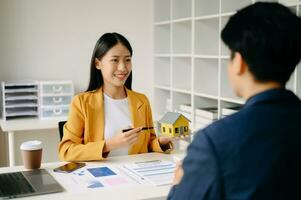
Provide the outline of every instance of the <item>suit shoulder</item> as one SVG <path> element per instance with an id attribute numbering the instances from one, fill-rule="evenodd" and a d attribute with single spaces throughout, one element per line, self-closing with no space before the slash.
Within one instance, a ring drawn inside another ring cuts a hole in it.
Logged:
<path id="1" fill-rule="evenodd" d="M 231 134 L 236 131 L 237 128 L 240 127 L 241 124 L 244 124 L 244 117 L 245 113 L 241 111 L 239 111 L 239 112 L 223 118 L 211 124 L 207 127 L 206 126 L 205 130 L 207 134 L 210 138 L 215 138 L 215 137 L 219 138 L 220 137 L 224 137 L 221 135 L 225 134 L 227 135 L 226 138 L 232 137 L 231 136 Z"/>
<path id="2" fill-rule="evenodd" d="M 96 91 L 94 90 L 92 91 L 82 92 L 78 94 L 73 97 L 73 101 L 78 102 L 87 102 L 94 98 L 96 94 Z"/>
<path id="3" fill-rule="evenodd" d="M 146 95 L 135 91 L 131 90 L 132 94 L 137 98 L 144 102 L 150 103 L 149 102 L 149 101 Z"/>

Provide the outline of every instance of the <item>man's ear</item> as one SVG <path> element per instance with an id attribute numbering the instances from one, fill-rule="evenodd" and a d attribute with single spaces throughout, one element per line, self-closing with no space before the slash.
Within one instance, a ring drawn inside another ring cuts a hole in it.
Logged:
<path id="1" fill-rule="evenodd" d="M 95 65 L 97 69 L 101 70 L 101 61 L 97 58 L 95 58 Z"/>
<path id="2" fill-rule="evenodd" d="M 232 61 L 234 68 L 234 70 L 235 74 L 240 75 L 242 75 L 246 70 L 247 66 L 241 54 L 242 53 L 236 52 L 235 51 L 234 57 Z"/>

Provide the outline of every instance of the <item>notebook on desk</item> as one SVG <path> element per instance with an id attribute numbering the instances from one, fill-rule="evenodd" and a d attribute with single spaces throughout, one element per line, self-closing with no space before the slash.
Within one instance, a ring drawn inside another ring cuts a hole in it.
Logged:
<path id="1" fill-rule="evenodd" d="M 0 174 L 0 199 L 23 197 L 36 195 L 52 193 L 64 191 L 62 187 L 45 169 L 38 169 L 40 170 L 26 171 Z"/>

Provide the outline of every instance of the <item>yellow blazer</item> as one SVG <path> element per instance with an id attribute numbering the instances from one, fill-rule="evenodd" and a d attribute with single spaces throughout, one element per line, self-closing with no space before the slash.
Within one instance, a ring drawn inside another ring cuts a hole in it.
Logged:
<path id="1" fill-rule="evenodd" d="M 79 161 L 102 160 L 106 158 L 107 154 L 103 153 L 103 149 L 105 144 L 104 135 L 104 115 L 103 94 L 102 87 L 100 89 L 79 94 L 74 97 L 71 104 L 68 119 L 63 129 L 64 133 L 62 140 L 59 145 L 59 159 L 67 161 Z M 153 127 L 151 108 L 148 100 L 145 95 L 126 89 L 131 117 L 133 127 Z M 153 130 L 149 130 L 140 132 L 137 142 L 130 146 L 128 153 L 133 154 L 143 153 L 155 151 L 156 152 L 163 152 L 160 146 L 158 139 Z"/>

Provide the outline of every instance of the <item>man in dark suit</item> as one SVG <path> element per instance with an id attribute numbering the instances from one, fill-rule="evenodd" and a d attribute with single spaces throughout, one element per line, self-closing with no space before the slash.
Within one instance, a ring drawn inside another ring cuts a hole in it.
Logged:
<path id="1" fill-rule="evenodd" d="M 284 6 L 276 3 L 255 3 L 237 12 L 229 21 L 223 30 L 221 36 L 224 43 L 229 47 L 231 54 L 228 69 L 229 80 L 236 94 L 247 101 L 241 110 L 210 125 L 196 134 L 192 143 L 188 148 L 187 155 L 183 162 L 177 169 L 175 173 L 174 185 L 167 199 L 210 199 L 214 200 L 225 199 L 233 200 L 250 199 L 301 199 L 301 100 L 292 92 L 284 88 L 301 57 L 301 19 Z"/>

